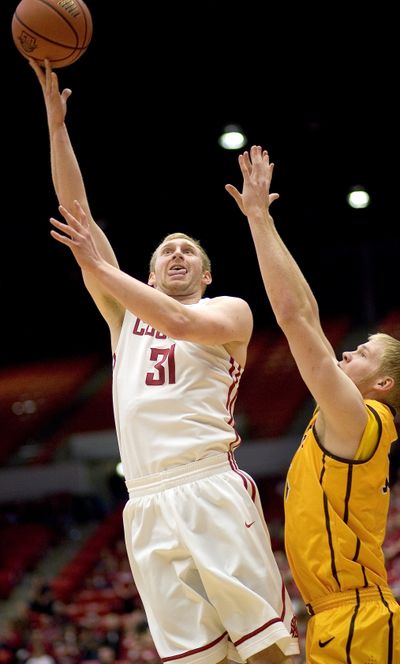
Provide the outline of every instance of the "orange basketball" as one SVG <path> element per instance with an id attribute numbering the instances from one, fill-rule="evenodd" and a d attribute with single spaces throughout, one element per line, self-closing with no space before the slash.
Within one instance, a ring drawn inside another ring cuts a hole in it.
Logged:
<path id="1" fill-rule="evenodd" d="M 71 64 L 80 58 L 86 51 L 91 40 L 93 27 L 91 14 L 86 4 L 81 0 L 21 0 L 15 10 L 12 20 L 12 34 L 15 45 L 21 54 L 27 58 L 31 58 L 42 65 L 45 59 L 49 60 L 53 68 L 64 67 Z"/>

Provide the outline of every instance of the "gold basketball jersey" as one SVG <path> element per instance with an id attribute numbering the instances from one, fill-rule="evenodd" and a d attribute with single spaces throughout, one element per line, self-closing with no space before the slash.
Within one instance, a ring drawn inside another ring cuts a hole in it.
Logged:
<path id="1" fill-rule="evenodd" d="M 363 588 L 374 586 L 387 587 L 387 581 L 382 544 L 384 540 L 389 503 L 389 453 L 391 445 L 397 438 L 393 412 L 388 406 L 374 400 L 365 400 L 368 422 L 355 459 L 344 460 L 326 451 L 319 442 L 315 430 L 316 410 L 304 434 L 301 444 L 294 456 L 288 472 L 285 490 L 285 548 L 293 577 L 306 605 L 331 593 L 343 592 L 355 588 Z"/>

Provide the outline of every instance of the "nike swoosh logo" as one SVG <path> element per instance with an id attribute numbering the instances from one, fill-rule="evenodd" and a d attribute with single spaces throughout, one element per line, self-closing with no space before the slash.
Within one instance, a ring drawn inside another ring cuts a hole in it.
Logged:
<path id="1" fill-rule="evenodd" d="M 249 528 L 256 522 L 254 521 L 250 523 L 245 522 L 246 529 L 247 528 Z"/>
<path id="2" fill-rule="evenodd" d="M 331 637 L 331 638 L 325 641 L 323 641 L 319 640 L 319 645 L 322 649 L 323 648 L 329 644 L 335 637 Z"/>

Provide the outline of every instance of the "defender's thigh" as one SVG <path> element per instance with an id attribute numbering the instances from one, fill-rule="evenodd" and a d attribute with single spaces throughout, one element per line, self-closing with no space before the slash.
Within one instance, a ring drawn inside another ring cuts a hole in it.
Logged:
<path id="1" fill-rule="evenodd" d="M 306 650 L 307 654 L 307 664 L 348 664 L 349 660 L 353 664 L 379 664 L 383 662 L 387 664 L 398 664 L 400 660 L 400 606 L 394 601 L 385 603 L 373 601 L 361 603 L 357 610 L 354 605 L 341 606 L 330 610 L 322 611 L 310 619 L 307 628 Z"/>

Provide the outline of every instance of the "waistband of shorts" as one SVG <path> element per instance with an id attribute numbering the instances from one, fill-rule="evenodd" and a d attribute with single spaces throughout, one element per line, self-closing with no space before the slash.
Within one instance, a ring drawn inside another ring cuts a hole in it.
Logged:
<path id="1" fill-rule="evenodd" d="M 131 496 L 141 496 L 158 492 L 199 479 L 227 471 L 232 469 L 228 453 L 223 453 L 208 457 L 160 472 L 132 480 L 127 480 L 126 484 L 128 491 Z"/>
<path id="2" fill-rule="evenodd" d="M 376 586 L 373 587 L 354 589 L 347 591 L 335 593 L 331 593 L 311 603 L 306 604 L 307 613 L 311 616 L 317 613 L 344 605 L 352 604 L 357 605 L 365 602 L 374 601 L 389 601 L 395 599 L 390 589 L 386 587 L 382 588 Z"/>

